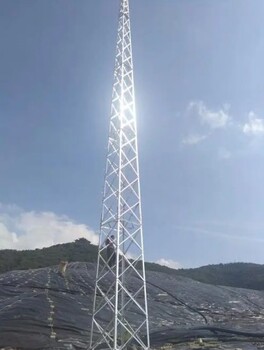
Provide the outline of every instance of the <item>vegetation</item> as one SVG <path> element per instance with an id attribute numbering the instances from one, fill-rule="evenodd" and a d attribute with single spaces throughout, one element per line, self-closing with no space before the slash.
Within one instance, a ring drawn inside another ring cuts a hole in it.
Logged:
<path id="1" fill-rule="evenodd" d="M 147 263 L 147 269 L 157 271 L 164 272 L 176 276 L 182 276 L 190 278 L 204 283 L 216 285 L 228 286 L 242 288 L 261 290 L 264 290 L 264 265 L 255 264 L 251 263 L 231 263 L 225 264 L 209 265 L 197 268 L 187 269 L 179 269 L 177 270 L 155 264 Z"/>
<path id="2" fill-rule="evenodd" d="M 255 264 L 251 263 L 243 263 L 238 263 L 221 264 L 204 266 L 199 268 L 191 269 L 182 269 L 177 271 L 178 274 L 206 283 L 217 285 L 221 285 L 228 286 L 244 288 L 260 290 L 264 290 L 264 265 Z"/>
<path id="3" fill-rule="evenodd" d="M 81 261 L 92 262 L 96 261 L 97 255 L 97 246 L 91 244 L 88 240 L 82 238 L 70 243 L 60 244 L 56 245 L 46 248 L 31 250 L 18 251 L 14 250 L 0 250 L 0 273 L 12 270 L 22 270 L 32 268 L 38 268 L 50 266 L 59 264 L 60 260 L 66 260 L 70 262 L 77 261 Z"/>
<path id="4" fill-rule="evenodd" d="M 19 251 L 13 250 L 0 250 L 0 273 L 12 270 L 20 270 L 32 268 L 38 268 L 56 265 L 62 260 L 66 260 L 70 262 L 76 261 L 91 262 L 96 262 L 97 256 L 97 246 L 91 244 L 88 240 L 81 238 L 72 243 L 60 244 L 41 249 Z M 210 284 L 246 288 L 260 290 L 264 290 L 264 265 L 260 265 L 251 263 L 237 263 L 210 265 L 198 268 L 188 269 L 181 269 L 177 270 L 173 269 L 153 263 L 146 263 L 146 269 L 150 271 L 154 271 L 166 273 L 175 276 L 184 276 L 202 282 Z"/>

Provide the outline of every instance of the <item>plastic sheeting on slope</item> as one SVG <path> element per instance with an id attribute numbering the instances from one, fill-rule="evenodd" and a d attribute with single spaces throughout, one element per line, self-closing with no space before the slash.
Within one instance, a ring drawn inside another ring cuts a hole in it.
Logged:
<path id="1" fill-rule="evenodd" d="M 94 263 L 70 263 L 65 278 L 58 274 L 58 267 L 45 268 L 36 270 L 10 272 L 0 275 L 0 346 L 21 349 L 84 349 L 88 347 L 89 342 L 95 269 Z M 147 273 L 148 286 L 150 330 L 152 334 L 152 343 L 158 345 L 176 337 L 177 342 L 184 341 L 194 338 L 201 334 L 209 336 L 216 334 L 209 328 L 212 326 L 246 332 L 262 332 L 264 324 L 264 292 L 213 286 L 204 284 L 182 277 L 175 278 L 166 274 L 155 272 Z M 129 288 L 136 288 L 137 279 L 132 276 Z M 137 315 L 131 310 L 130 317 L 136 325 Z"/>

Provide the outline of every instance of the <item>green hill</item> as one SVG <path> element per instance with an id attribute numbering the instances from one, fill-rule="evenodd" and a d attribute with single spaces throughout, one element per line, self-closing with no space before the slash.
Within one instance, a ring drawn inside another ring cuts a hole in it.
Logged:
<path id="1" fill-rule="evenodd" d="M 257 264 L 251 263 L 233 263 L 210 265 L 205 266 L 197 268 L 187 269 L 181 269 L 177 270 L 155 264 L 147 263 L 147 269 L 152 270 L 163 272 L 170 274 L 174 276 L 182 276 L 190 278 L 207 284 L 227 286 L 242 288 L 261 290 L 264 290 L 264 265 Z"/>
<path id="2" fill-rule="evenodd" d="M 253 289 L 260 290 L 264 290 L 264 265 L 257 264 L 251 263 L 244 263 L 238 262 L 240 263 L 219 264 L 215 265 L 210 265 L 197 268 L 193 269 L 187 269 L 177 270 L 177 274 L 191 278 L 202 282 L 216 285 L 220 285 L 236 287 Z"/>
<path id="3" fill-rule="evenodd" d="M 23 270 L 33 268 L 38 268 L 50 266 L 59 264 L 60 260 L 66 260 L 70 262 L 76 261 L 85 262 L 95 262 L 97 257 L 97 246 L 91 244 L 88 240 L 82 238 L 70 243 L 60 244 L 56 245 L 46 248 L 31 250 L 15 251 L 17 250 L 0 250 L 0 273 L 12 270 Z"/>
<path id="4" fill-rule="evenodd" d="M 56 265 L 62 260 L 66 260 L 70 262 L 96 262 L 97 256 L 97 246 L 91 244 L 88 240 L 82 238 L 70 243 L 60 244 L 45 248 L 40 249 L 19 251 L 13 250 L 0 250 L 0 273 L 12 270 L 23 270 L 33 268 L 38 268 Z M 211 265 L 190 269 L 181 269 L 177 270 L 156 264 L 146 262 L 146 269 L 150 271 L 164 272 L 173 276 L 184 276 L 202 282 L 209 284 L 244 288 L 260 290 L 264 290 L 264 265 L 260 265 L 251 263 L 235 263 Z"/>

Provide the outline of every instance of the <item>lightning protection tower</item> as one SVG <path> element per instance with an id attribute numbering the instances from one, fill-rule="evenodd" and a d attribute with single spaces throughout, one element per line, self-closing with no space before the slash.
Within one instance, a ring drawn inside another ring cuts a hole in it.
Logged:
<path id="1" fill-rule="evenodd" d="M 90 345 L 90 349 L 98 349 L 102 348 L 117 349 L 140 348 L 149 349 L 149 334 L 143 241 L 138 155 L 136 117 L 134 91 L 132 54 L 129 9 L 129 0 L 120 0 L 120 7 L 112 99 L 110 125 L 104 187 L 97 268 Z"/>

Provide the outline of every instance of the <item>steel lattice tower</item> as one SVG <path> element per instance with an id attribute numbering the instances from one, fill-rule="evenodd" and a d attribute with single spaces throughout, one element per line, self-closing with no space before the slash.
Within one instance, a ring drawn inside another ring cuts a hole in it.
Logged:
<path id="1" fill-rule="evenodd" d="M 145 349 L 149 349 L 149 334 L 146 287 L 143 242 L 141 204 L 138 159 L 137 130 L 134 91 L 133 68 L 129 8 L 129 0 L 120 0 L 120 7 L 112 100 L 107 157 L 102 209 L 96 279 L 90 345 L 90 349 L 98 349 L 104 347 L 111 349 L 124 349 L 136 346 Z"/>

